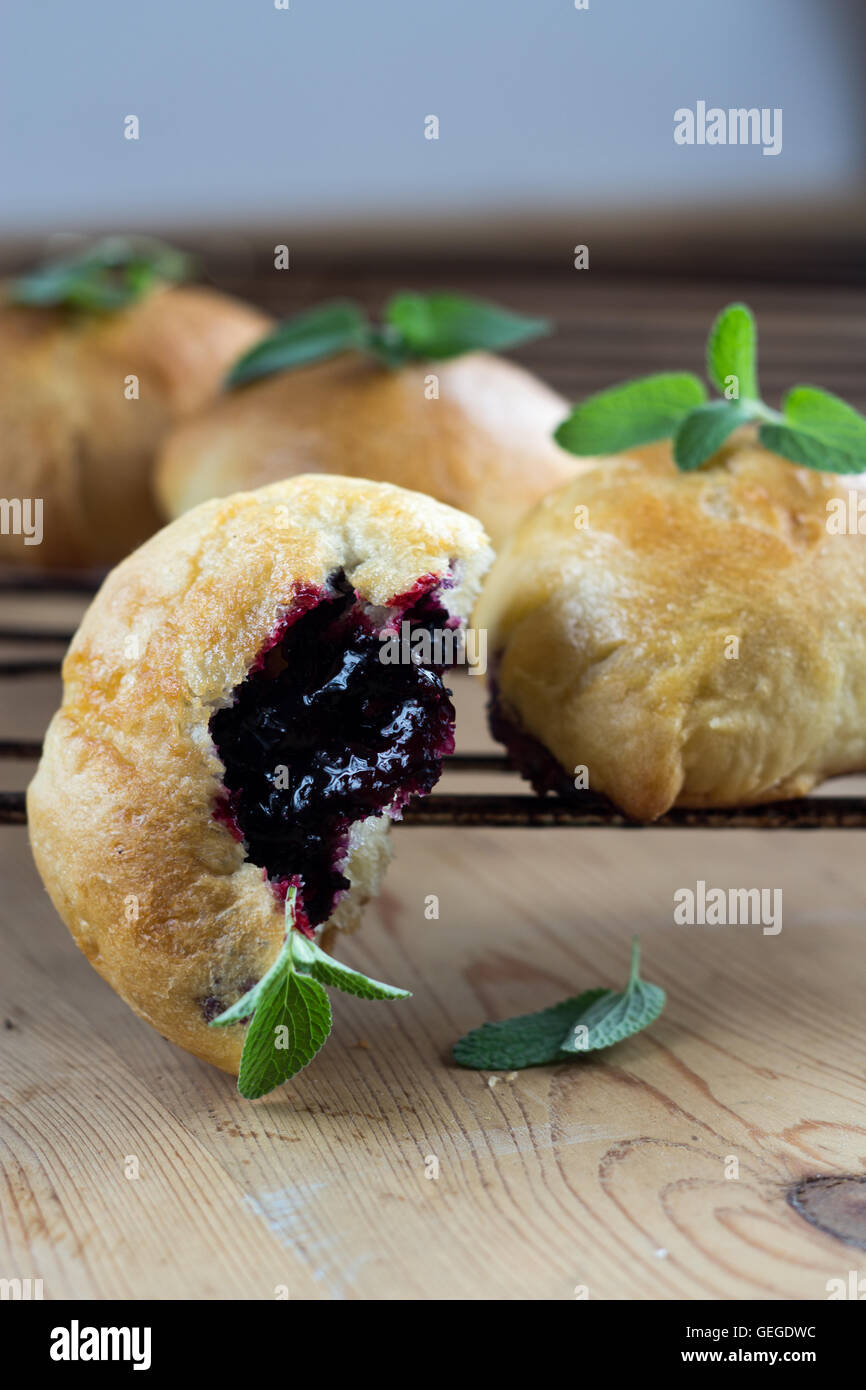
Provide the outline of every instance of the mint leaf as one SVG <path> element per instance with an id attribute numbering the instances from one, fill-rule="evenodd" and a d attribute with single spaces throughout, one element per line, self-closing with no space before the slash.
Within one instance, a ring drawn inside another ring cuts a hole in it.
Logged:
<path id="1" fill-rule="evenodd" d="M 604 988 L 592 989 L 542 1011 L 495 1023 L 487 1023 L 469 1033 L 454 1046 L 453 1055 L 458 1065 L 481 1070 L 515 1070 L 569 1060 L 581 1053 L 605 1048 L 644 1028 L 658 1017 L 665 1003 L 664 991 L 639 979 L 639 945 L 635 938 L 629 982 L 623 994 Z"/>
<path id="2" fill-rule="evenodd" d="M 843 474 L 866 473 L 866 419 L 840 398 L 813 386 L 795 386 L 784 399 L 783 414 L 769 408 L 759 397 L 756 360 L 757 332 L 754 317 L 746 304 L 734 303 L 722 310 L 712 325 L 707 345 L 707 374 L 722 393 L 728 389 L 730 376 L 737 378 L 738 396 L 706 403 L 706 392 L 697 378 L 687 374 L 657 374 L 601 392 L 578 405 L 554 433 L 559 445 L 577 455 L 615 454 L 639 444 L 674 436 L 674 460 L 681 471 L 695 470 L 710 459 L 738 426 L 752 422 L 759 424 L 759 440 L 765 448 L 796 463 L 821 471 Z"/>
<path id="3" fill-rule="evenodd" d="M 289 887 L 285 905 L 286 934 L 280 952 L 263 977 L 232 1006 L 210 1022 L 210 1026 L 219 1027 L 249 1021 L 242 1051 L 237 1089 L 244 1098 L 255 1099 L 274 1089 L 307 1065 L 325 1042 L 331 1030 L 331 1009 L 323 984 L 327 984 L 363 998 L 391 1000 L 410 997 L 409 993 L 369 978 L 338 963 L 296 927 L 297 887 Z"/>
<path id="4" fill-rule="evenodd" d="M 211 1021 L 210 1026 L 221 1027 L 247 1020 L 255 1011 L 259 1005 L 265 992 L 275 981 L 279 982 L 291 969 L 292 945 L 291 937 L 287 934 L 279 954 L 265 975 L 233 1005 Z"/>
<path id="5" fill-rule="evenodd" d="M 389 368 L 398 368 L 413 360 L 444 359 L 479 349 L 500 350 L 549 331 L 547 320 L 525 317 L 485 301 L 449 293 L 422 294 L 406 292 L 394 296 L 386 305 L 383 324 L 369 324 L 360 307 L 349 301 L 333 301 L 283 323 L 236 362 L 224 382 L 229 389 L 277 372 L 329 358 L 351 349 L 363 351 Z"/>
<path id="6" fill-rule="evenodd" d="M 706 400 L 706 389 L 697 377 L 686 373 L 662 373 L 625 383 L 596 394 L 581 402 L 555 431 L 554 438 L 566 451 L 583 456 L 620 452 L 636 445 L 670 437 L 687 414 Z"/>
<path id="7" fill-rule="evenodd" d="M 864 471 L 866 471 L 866 418 L 837 396 L 812 386 L 802 385 L 790 389 L 783 403 L 784 423 L 817 436 L 831 448 L 859 457 Z"/>
<path id="8" fill-rule="evenodd" d="M 10 282 L 6 290 L 6 299 L 12 303 L 37 307 L 68 307 L 90 312 L 118 311 L 134 303 L 160 282 L 176 282 L 188 278 L 193 269 L 192 258 L 162 242 L 149 238 L 110 237 L 80 253 L 52 262 Z"/>
<path id="9" fill-rule="evenodd" d="M 246 1099 L 259 1098 L 294 1075 L 310 1062 L 327 1039 L 331 1030 L 331 1012 L 327 993 L 317 982 L 290 969 L 273 976 L 262 992 L 244 1044 L 238 1080 L 238 1091 Z"/>
<path id="10" fill-rule="evenodd" d="M 571 1031 L 560 1043 L 565 1054 L 575 1054 L 606 1048 L 644 1029 L 660 1015 L 665 1003 L 665 994 L 661 987 L 642 981 L 639 976 L 639 943 L 636 937 L 633 944 L 630 977 L 624 993 L 608 992 L 596 1001 L 572 1024 Z"/>
<path id="11" fill-rule="evenodd" d="M 838 451 L 824 443 L 819 436 L 801 429 L 790 428 L 784 425 L 766 424 L 759 429 L 759 440 L 765 448 L 791 461 L 818 471 L 826 471 L 839 474 L 856 474 L 866 471 L 866 461 L 861 453 L 859 457 Z"/>
<path id="12" fill-rule="evenodd" d="M 372 979 L 361 973 L 353 970 L 326 954 L 316 943 L 306 938 L 299 938 L 294 949 L 294 959 L 298 969 L 311 976 L 322 984 L 337 988 L 345 992 L 362 998 L 374 1000 L 393 1000 L 412 997 L 410 992 Z"/>
<path id="13" fill-rule="evenodd" d="M 230 389 L 289 368 L 310 364 L 365 345 L 367 332 L 366 320 L 360 308 L 350 301 L 333 301 L 283 322 L 269 335 L 244 354 L 231 368 L 224 384 Z"/>
<path id="14" fill-rule="evenodd" d="M 754 317 L 746 304 L 734 303 L 722 310 L 713 323 L 707 345 L 707 365 L 709 378 L 723 395 L 729 384 L 726 378 L 737 377 L 739 399 L 759 399 L 757 373 L 757 330 Z"/>
<path id="15" fill-rule="evenodd" d="M 575 1023 L 591 1005 L 611 992 L 605 989 L 591 989 L 542 1011 L 497 1022 L 488 1022 L 471 1031 L 456 1043 L 453 1049 L 454 1060 L 461 1066 L 481 1070 L 519 1070 L 530 1066 L 545 1065 L 563 1060 L 562 1041 L 564 1036 L 568 1036 Z"/>
<path id="16" fill-rule="evenodd" d="M 385 327 L 394 331 L 391 341 L 392 348 L 398 343 L 415 358 L 445 359 L 476 350 L 499 351 L 548 333 L 550 326 L 547 320 L 523 316 L 484 300 L 450 293 L 429 293 L 403 292 L 393 297 L 386 306 L 384 314 Z"/>
<path id="17" fill-rule="evenodd" d="M 679 469 L 683 471 L 694 470 L 715 454 L 731 433 L 738 427 L 754 418 L 755 412 L 754 402 L 742 401 L 713 401 L 690 412 L 680 424 L 674 438 L 674 458 Z"/>

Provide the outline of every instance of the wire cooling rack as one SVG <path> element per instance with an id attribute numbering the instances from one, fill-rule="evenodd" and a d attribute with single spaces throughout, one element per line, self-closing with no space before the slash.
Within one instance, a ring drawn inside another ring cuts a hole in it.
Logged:
<path id="1" fill-rule="evenodd" d="M 762 829 L 866 829 L 866 798 L 856 795 L 821 795 L 747 807 L 702 809 L 674 808 L 649 826 L 627 819 L 606 798 L 587 792 L 575 792 L 572 798 L 507 792 L 453 794 L 439 791 L 406 806 L 401 825 L 504 828 L 515 827 L 615 827 L 633 829 L 695 828 Z M 41 593 L 90 594 L 97 588 L 102 576 L 97 574 L 0 573 L 0 593 L 28 594 Z M 444 760 L 443 773 L 489 773 L 514 776 L 516 770 L 504 754 L 455 754 Z M 74 633 L 65 629 L 0 625 L 0 641 L 34 648 L 68 643 Z M 0 680 L 58 674 L 60 664 L 56 656 L 36 655 L 28 659 L 0 660 Z M 0 761 L 36 761 L 40 755 L 41 743 L 12 736 L 0 739 Z M 0 824 L 25 824 L 26 818 L 25 793 L 16 791 L 0 791 Z"/>

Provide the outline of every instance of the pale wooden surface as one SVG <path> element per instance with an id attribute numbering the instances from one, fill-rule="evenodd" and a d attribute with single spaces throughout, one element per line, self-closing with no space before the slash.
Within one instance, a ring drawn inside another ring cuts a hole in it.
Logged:
<path id="1" fill-rule="evenodd" d="M 296 1299 L 572 1299 L 579 1284 L 595 1299 L 826 1298 L 825 1281 L 866 1265 L 865 1254 L 813 1229 L 785 1203 L 786 1188 L 802 1176 L 866 1171 L 863 1003 L 866 987 L 862 842 L 858 834 L 400 829 L 386 891 L 343 954 L 358 967 L 413 989 L 413 1000 L 390 1006 L 337 997 L 335 1033 L 312 1067 L 274 1097 L 252 1105 L 238 1098 L 231 1079 L 175 1049 L 135 1018 L 88 966 L 54 915 L 30 862 L 24 829 L 0 828 L 2 955 L 0 1055 L 3 1100 L 0 1277 L 43 1278 L 46 1297 L 273 1298 L 280 1284 Z M 587 986 L 622 983 L 633 931 L 642 937 L 646 975 L 668 989 L 669 1007 L 652 1030 L 588 1061 L 522 1072 L 513 1082 L 459 1069 L 448 1059 L 452 1041 L 482 1020 L 542 1007 Z M 701 878 L 714 885 L 782 887 L 785 925 L 777 938 L 753 928 L 685 928 L 672 924 L 672 892 Z M 58 694 L 53 679 L 2 684 L 0 733 L 39 734 Z M 480 681 L 458 680 L 462 749 L 484 746 Z M 424 921 L 424 898 L 439 894 L 440 921 Z M 5 785 L 22 785 L 27 768 L 6 768 Z M 439 1159 L 439 1180 L 425 1179 L 425 1159 Z M 728 1157 L 739 1158 L 739 1180 L 724 1178 Z M 123 1176 L 130 1154 L 139 1161 L 139 1180 Z"/>

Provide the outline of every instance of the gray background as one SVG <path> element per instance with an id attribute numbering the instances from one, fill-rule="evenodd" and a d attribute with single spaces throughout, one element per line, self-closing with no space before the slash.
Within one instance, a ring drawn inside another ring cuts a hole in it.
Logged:
<path id="1" fill-rule="evenodd" d="M 273 0 L 43 0 L 19 1 L 4 14 L 0 62 L 2 230 L 7 236 L 109 225 L 213 227 L 287 219 L 292 225 L 341 224 L 455 215 L 492 217 L 501 212 L 542 217 L 567 210 L 711 205 L 732 196 L 748 201 L 833 196 L 860 188 L 864 166 L 863 5 L 840 0 L 590 0 L 589 12 L 577 12 L 571 0 L 292 0 L 289 12 L 274 10 Z M 783 107 L 785 148 L 775 160 L 752 148 L 679 148 L 672 142 L 673 110 L 702 98 L 710 104 Z M 132 112 L 141 119 L 141 141 L 123 139 L 123 117 Z M 441 118 L 441 140 L 424 140 L 423 119 L 430 112 Z"/>

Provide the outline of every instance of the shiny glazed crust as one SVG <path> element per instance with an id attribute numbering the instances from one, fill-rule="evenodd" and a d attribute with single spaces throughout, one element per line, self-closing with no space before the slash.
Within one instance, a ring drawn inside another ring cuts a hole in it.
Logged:
<path id="1" fill-rule="evenodd" d="M 346 354 L 325 363 L 281 373 L 230 392 L 193 419 L 178 427 L 164 444 L 157 472 L 157 493 L 168 514 L 177 515 L 206 499 L 308 471 L 364 477 L 420 490 L 480 518 L 496 546 L 533 502 L 587 466 L 559 448 L 550 436 L 568 413 L 568 404 L 530 373 L 501 358 L 476 352 L 447 362 L 415 364 L 392 372 L 357 354 Z M 438 399 L 428 399 L 430 374 L 438 379 Z"/>
<path id="2" fill-rule="evenodd" d="M 42 498 L 44 539 L 40 545 L 25 545 L 21 535 L 0 535 L 0 563 L 39 567 L 103 566 L 119 559 L 162 524 L 151 486 L 155 452 L 163 436 L 180 417 L 200 407 L 218 387 L 231 362 L 265 332 L 271 320 L 257 310 L 207 288 L 182 286 L 158 290 L 117 315 L 79 315 L 57 310 L 0 306 L 0 495 L 6 498 Z M 138 399 L 125 398 L 126 378 L 138 376 Z"/>
<path id="3" fill-rule="evenodd" d="M 56 908 L 91 963 L 131 1006 L 166 1037 L 224 1070 L 237 1071 L 244 1028 L 208 1029 L 203 1012 L 204 1001 L 233 1002 L 264 972 L 277 953 L 284 929 L 282 910 L 261 869 L 245 861 L 243 847 L 213 814 L 223 771 L 207 727 L 212 712 L 228 700 L 301 592 L 320 588 L 339 567 L 364 598 L 377 607 L 411 591 L 421 576 L 455 574 L 454 587 L 441 590 L 442 605 L 463 618 L 471 608 L 492 554 L 478 522 L 413 492 L 350 479 L 302 476 L 259 491 L 204 504 L 159 532 L 110 574 L 84 618 L 64 663 L 64 701 L 48 730 L 41 762 L 28 793 L 28 821 L 35 860 Z M 347 871 L 353 885 L 324 929 L 324 939 L 357 926 L 363 902 L 376 891 L 388 858 L 388 817 L 379 817 L 354 827 Z"/>
<path id="4" fill-rule="evenodd" d="M 643 459 L 610 459 L 542 502 L 523 522 L 495 563 L 474 616 L 476 626 L 487 627 L 502 713 L 546 747 L 571 778 L 579 765 L 588 767 L 590 789 L 605 794 L 631 817 L 652 821 L 674 804 L 693 807 L 740 805 L 803 795 L 824 777 L 866 769 L 866 536 L 828 531 L 828 501 L 847 498 L 852 481 L 796 467 L 758 448 L 748 439 L 738 441 L 697 473 L 678 473 L 667 453 L 647 451 Z"/>

